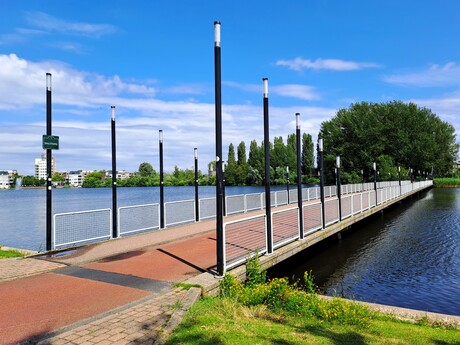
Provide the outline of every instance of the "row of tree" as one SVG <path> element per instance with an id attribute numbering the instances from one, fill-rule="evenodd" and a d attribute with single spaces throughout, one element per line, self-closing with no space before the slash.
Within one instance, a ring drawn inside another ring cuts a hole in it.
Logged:
<path id="1" fill-rule="evenodd" d="M 228 156 L 225 169 L 225 179 L 227 185 L 262 185 L 265 180 L 265 168 L 264 145 L 263 141 L 259 146 L 256 140 L 252 140 L 249 149 L 249 157 L 246 156 L 246 146 L 244 141 L 240 142 L 237 148 L 237 152 L 235 157 L 235 149 L 233 143 L 229 143 Z M 297 181 L 297 160 L 296 137 L 295 133 L 288 135 L 286 145 L 284 142 L 282 136 L 275 137 L 273 143 L 270 142 L 270 170 L 271 184 L 286 184 L 287 182 L 294 183 Z M 301 162 L 302 180 L 304 183 L 317 182 L 313 175 L 315 170 L 314 165 L 314 145 L 310 134 L 304 133 L 301 138 L 302 142 L 302 151 Z"/>
<path id="2" fill-rule="evenodd" d="M 131 177 L 124 179 L 117 179 L 117 186 L 122 187 L 137 187 L 160 186 L 160 174 L 154 170 L 150 163 L 145 162 L 140 164 L 138 173 Z M 181 169 L 176 166 L 172 173 L 165 173 L 163 180 L 165 186 L 181 186 L 194 185 L 195 181 L 195 174 L 193 169 Z M 112 179 L 106 177 L 106 172 L 102 170 L 95 172 L 89 173 L 85 178 L 82 185 L 83 188 L 88 188 L 111 187 L 112 183 Z M 198 180 L 200 185 L 211 185 L 215 184 L 215 177 L 204 175 L 199 170 L 198 175 Z"/>
<path id="3" fill-rule="evenodd" d="M 426 175 L 439 177 L 452 174 L 453 164 L 458 157 L 459 145 L 456 141 L 455 130 L 451 124 L 444 122 L 429 109 L 419 107 L 412 103 L 394 101 L 380 104 L 364 102 L 353 104 L 347 109 L 340 109 L 334 118 L 322 123 L 319 136 L 323 138 L 324 152 L 325 176 L 328 183 L 335 181 L 334 170 L 337 155 L 341 156 L 341 179 L 343 183 L 356 183 L 362 181 L 361 169 L 365 180 L 373 180 L 373 162 L 377 162 L 377 168 L 381 180 L 398 179 L 398 167 L 401 167 L 401 175 L 405 178 L 415 178 Z"/>

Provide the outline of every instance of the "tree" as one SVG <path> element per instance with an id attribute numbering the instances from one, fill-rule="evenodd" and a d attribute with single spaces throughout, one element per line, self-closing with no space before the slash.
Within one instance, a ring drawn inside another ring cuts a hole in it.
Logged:
<path id="1" fill-rule="evenodd" d="M 303 133 L 302 138 L 302 161 L 301 159 L 302 174 L 307 175 L 310 177 L 312 176 L 314 169 L 314 146 L 311 135 L 306 133 Z"/>
<path id="2" fill-rule="evenodd" d="M 244 141 L 243 141 L 238 145 L 237 152 L 237 163 L 239 166 L 243 166 L 247 164 L 246 151 L 246 147 Z"/>
<path id="3" fill-rule="evenodd" d="M 372 180 L 372 162 L 377 162 L 381 176 L 390 177 L 395 174 L 397 167 L 412 168 L 417 172 L 431 171 L 434 166 L 435 176 L 442 176 L 450 172 L 453 162 L 457 157 L 459 147 L 455 139 L 455 131 L 452 125 L 442 121 L 429 109 L 419 107 L 412 103 L 404 103 L 395 101 L 381 104 L 364 102 L 353 104 L 347 109 L 340 109 L 332 120 L 322 123 L 320 134 L 324 141 L 325 163 L 325 175 L 328 183 L 334 182 L 334 163 L 336 155 L 341 155 L 342 171 L 347 172 L 351 177 L 353 173 L 359 176 L 362 168 L 366 179 Z M 347 180 L 345 173 L 343 183 L 352 182 Z"/>
<path id="4" fill-rule="evenodd" d="M 57 172 L 53 174 L 52 179 L 53 182 L 64 182 L 65 180 L 65 178 L 63 174 Z"/>
<path id="5" fill-rule="evenodd" d="M 151 164 L 147 162 L 144 162 L 139 165 L 139 169 L 138 169 L 140 176 L 145 177 L 152 176 L 156 174 L 156 173 Z"/>
<path id="6" fill-rule="evenodd" d="M 234 146 L 231 142 L 229 146 L 228 153 L 227 164 L 225 170 L 225 176 L 226 184 L 229 185 L 236 185 L 236 179 L 237 181 L 236 173 L 237 163 L 236 163 Z"/>
<path id="7" fill-rule="evenodd" d="M 248 173 L 247 184 L 253 185 L 251 184 L 261 185 L 263 181 L 264 177 L 264 155 L 262 147 L 258 146 L 256 140 L 252 140 L 250 144 L 248 163 L 249 167 Z"/>

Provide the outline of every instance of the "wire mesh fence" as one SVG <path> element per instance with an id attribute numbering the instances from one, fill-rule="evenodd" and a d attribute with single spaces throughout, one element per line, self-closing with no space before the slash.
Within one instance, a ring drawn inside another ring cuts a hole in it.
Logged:
<path id="1" fill-rule="evenodd" d="M 54 215 L 53 234 L 53 249 L 72 246 L 78 244 L 90 243 L 99 240 L 111 238 L 112 224 L 112 213 L 111 209 L 101 209 L 99 210 L 95 210 L 76 212 L 63 213 Z"/>
<path id="2" fill-rule="evenodd" d="M 53 226 L 53 248 L 63 248 L 111 238 L 112 228 L 111 209 L 86 211 L 55 214 Z M 122 207 L 118 208 L 118 233 L 122 236 L 138 232 L 159 230 L 160 220 L 159 204 L 150 204 Z M 376 195 L 374 182 L 342 186 L 342 219 L 375 206 L 376 206 Z M 165 203 L 165 223 L 167 227 L 182 224 L 195 222 L 195 200 L 185 200 Z M 381 187 L 377 192 L 377 203 L 381 204 L 418 189 L 431 185 L 432 181 L 413 182 L 409 181 L 392 181 L 390 182 L 379 182 Z M 227 215 L 260 210 L 265 208 L 265 193 L 252 193 L 241 195 L 231 195 L 226 197 Z M 319 202 L 303 207 L 304 235 L 322 228 L 321 204 Z M 324 191 L 326 199 L 325 208 L 326 226 L 338 221 L 338 203 L 336 186 L 325 186 Z M 213 219 L 216 215 L 216 197 L 199 199 L 199 220 Z M 271 192 L 271 206 L 276 207 L 288 204 L 288 194 L 287 190 Z M 320 187 L 315 187 L 302 189 L 302 201 L 320 200 Z M 298 194 L 296 187 L 289 190 L 289 204 L 297 203 Z"/>

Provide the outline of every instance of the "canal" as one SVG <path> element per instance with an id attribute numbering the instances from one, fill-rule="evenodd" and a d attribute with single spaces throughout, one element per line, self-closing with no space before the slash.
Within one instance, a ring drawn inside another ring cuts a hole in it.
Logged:
<path id="1" fill-rule="evenodd" d="M 409 200 L 396 207 L 387 210 L 382 214 L 354 226 L 352 230 L 343 233 L 341 241 L 335 238 L 317 245 L 271 269 L 267 274 L 271 277 L 288 277 L 294 281 L 302 278 L 305 271 L 311 270 L 322 293 L 331 296 L 341 296 L 351 299 L 460 316 L 460 189 L 431 189 L 418 197 Z"/>

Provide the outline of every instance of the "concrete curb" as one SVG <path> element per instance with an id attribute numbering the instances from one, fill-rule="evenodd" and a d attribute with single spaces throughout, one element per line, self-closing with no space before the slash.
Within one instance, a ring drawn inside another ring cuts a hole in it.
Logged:
<path id="1" fill-rule="evenodd" d="M 170 318 L 166 324 L 159 333 L 153 345 L 163 345 L 166 341 L 174 329 L 181 323 L 183 318 L 186 313 L 194 303 L 196 303 L 201 296 L 201 289 L 196 287 L 192 287 L 187 291 L 186 295 L 182 299 L 180 308 L 174 311 Z"/>

